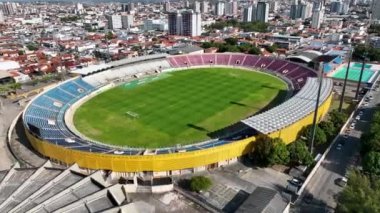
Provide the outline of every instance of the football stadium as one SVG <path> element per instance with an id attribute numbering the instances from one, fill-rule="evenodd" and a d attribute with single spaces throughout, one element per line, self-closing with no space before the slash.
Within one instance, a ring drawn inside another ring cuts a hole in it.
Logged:
<path id="1" fill-rule="evenodd" d="M 280 137 L 286 143 L 293 142 L 302 128 L 312 123 L 319 84 L 317 72 L 303 65 L 280 59 L 237 53 L 220 53 L 170 56 L 165 54 L 145 56 L 113 62 L 77 71 L 78 76 L 60 83 L 47 89 L 29 102 L 22 116 L 25 132 L 34 149 L 52 161 L 67 165 L 77 164 L 81 168 L 95 170 L 100 169 L 133 174 L 139 172 L 150 172 L 155 176 L 176 175 L 200 171 L 234 163 L 241 157 L 251 152 L 255 141 L 258 136 Z M 331 104 L 333 83 L 331 79 L 324 78 L 322 82 L 318 112 L 318 121 L 326 114 Z"/>

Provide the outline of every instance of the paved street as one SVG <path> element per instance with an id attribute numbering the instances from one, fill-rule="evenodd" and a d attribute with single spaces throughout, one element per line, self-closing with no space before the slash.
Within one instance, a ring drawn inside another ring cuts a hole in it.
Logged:
<path id="1" fill-rule="evenodd" d="M 303 196 L 311 194 L 315 197 L 309 205 L 302 201 L 296 206 L 300 207 L 301 212 L 331 212 L 336 206 L 336 196 L 343 188 L 334 183 L 339 178 L 343 177 L 350 165 L 357 164 L 359 159 L 360 137 L 364 130 L 368 129 L 370 120 L 374 111 L 375 106 L 380 103 L 380 92 L 371 91 L 370 94 L 375 98 L 369 102 L 368 106 L 364 106 L 357 110 L 355 115 L 351 121 L 356 119 L 355 118 L 361 110 L 363 114 L 353 129 L 347 132 L 348 137 L 346 139 L 342 134 L 338 139 L 313 177 L 310 182 L 306 187 Z M 339 151 L 337 147 L 339 143 L 343 144 L 342 148 Z M 347 129 L 350 129 L 349 124 Z"/>

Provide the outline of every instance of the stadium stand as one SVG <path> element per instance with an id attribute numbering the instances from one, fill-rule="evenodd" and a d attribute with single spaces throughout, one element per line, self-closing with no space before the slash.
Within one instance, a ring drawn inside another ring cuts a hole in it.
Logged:
<path id="1" fill-rule="evenodd" d="M 127 198 L 125 191 L 124 186 L 120 184 L 110 184 L 105 179 L 106 173 L 99 171 L 94 172 L 82 170 L 75 164 L 65 169 L 55 167 L 49 160 L 43 166 L 36 168 L 21 169 L 19 164 L 15 164 L 9 171 L 0 171 L 0 187 L 1 193 L 0 208 L 0 212 L 18 213 L 29 212 L 111 212 L 119 212 L 124 206 L 133 204 Z"/>
<path id="2" fill-rule="evenodd" d="M 106 70 L 90 73 L 65 81 L 41 94 L 31 101 L 24 111 L 23 121 L 28 134 L 39 141 L 46 141 L 51 144 L 73 150 L 94 153 L 120 155 L 142 155 L 146 153 L 144 148 L 120 147 L 105 145 L 100 142 L 90 140 L 78 134 L 74 130 L 69 128 L 65 122 L 65 113 L 79 100 L 97 92 L 104 87 L 144 76 L 169 70 L 183 69 L 193 66 L 237 66 L 248 69 L 259 70 L 282 78 L 292 85 L 295 96 L 281 105 L 261 114 L 246 119 L 241 122 L 258 131 L 265 134 L 280 130 L 310 115 L 315 104 L 317 74 L 314 70 L 292 62 L 274 58 L 263 57 L 238 53 L 226 53 L 224 54 L 207 54 L 168 56 L 153 56 L 121 62 Z M 195 152 L 235 143 L 235 140 L 217 139 L 180 147 L 170 147 L 151 150 L 149 154 L 164 155 L 182 152 Z M 330 96 L 332 90 L 331 81 L 326 79 L 323 84 L 320 105 L 324 104 Z"/>
<path id="3" fill-rule="evenodd" d="M 244 123 L 254 129 L 264 134 L 269 134 L 282 129 L 298 121 L 307 115 L 313 112 L 315 108 L 315 98 L 317 94 L 318 90 L 319 82 L 316 78 L 309 78 L 304 86 L 297 94 L 287 101 L 274 108 L 260 114 L 253 116 L 241 121 Z M 327 99 L 331 92 L 333 84 L 331 79 L 325 79 L 322 83 L 321 96 L 321 100 Z"/>

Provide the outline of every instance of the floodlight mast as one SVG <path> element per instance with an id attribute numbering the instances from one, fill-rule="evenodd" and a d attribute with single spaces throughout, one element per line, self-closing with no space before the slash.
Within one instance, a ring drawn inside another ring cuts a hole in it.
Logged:
<path id="1" fill-rule="evenodd" d="M 350 65 L 352 60 L 353 48 L 351 48 L 350 51 L 349 55 L 349 59 L 346 72 L 343 86 L 341 95 L 340 99 L 339 108 L 339 112 L 343 111 L 342 110 L 342 109 L 344 98 L 346 87 L 348 77 L 349 73 Z"/>
<path id="2" fill-rule="evenodd" d="M 323 80 L 324 64 L 325 63 L 321 62 L 319 64 L 319 71 L 320 69 L 319 76 L 319 83 L 317 95 L 315 108 L 312 127 L 312 134 L 310 140 L 311 140 L 310 147 L 310 153 L 313 154 L 314 149 L 315 133 L 316 135 L 317 120 L 319 104 L 321 89 Z"/>

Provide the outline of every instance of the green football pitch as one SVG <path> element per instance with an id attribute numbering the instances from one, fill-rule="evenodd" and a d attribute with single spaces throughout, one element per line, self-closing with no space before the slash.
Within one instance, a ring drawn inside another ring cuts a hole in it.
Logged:
<path id="1" fill-rule="evenodd" d="M 109 90 L 98 95 L 83 104 L 74 114 L 74 124 L 81 133 L 92 139 L 108 144 L 123 146 L 154 148 L 173 146 L 179 144 L 183 145 L 210 139 L 209 133 L 223 128 L 253 114 L 269 104 L 281 101 L 286 94 L 287 86 L 285 82 L 273 76 L 262 73 L 233 68 L 203 68 L 159 74 L 158 76 L 135 80 Z"/>

